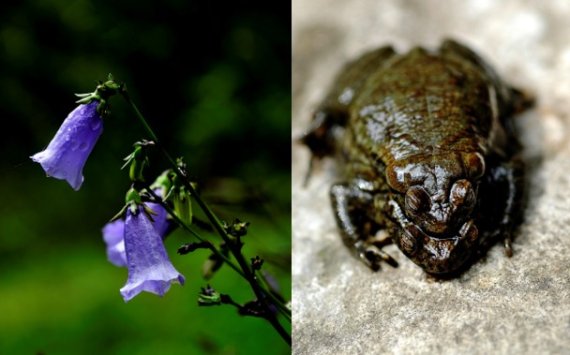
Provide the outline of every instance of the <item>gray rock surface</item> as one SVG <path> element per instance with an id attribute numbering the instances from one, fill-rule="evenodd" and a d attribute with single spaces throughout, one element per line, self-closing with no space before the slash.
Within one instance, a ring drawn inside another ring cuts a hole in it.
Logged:
<path id="1" fill-rule="evenodd" d="M 378 273 L 371 272 L 349 254 L 338 236 L 328 198 L 329 187 L 335 180 L 335 163 L 327 159 L 313 175 L 308 188 L 301 187 L 309 157 L 307 150 L 295 144 L 293 148 L 293 353 L 298 354 L 358 354 L 381 353 L 410 354 L 570 354 L 570 139 L 570 1 L 476 0 L 458 1 L 334 0 L 293 0 L 293 137 L 299 137 L 310 120 L 311 112 L 323 96 L 338 69 L 348 60 L 367 50 L 389 43 L 402 52 L 417 44 L 434 48 L 446 37 L 452 37 L 468 45 L 489 61 L 508 82 L 534 93 L 538 99 L 537 108 L 518 118 L 530 175 L 529 205 L 525 212 L 526 218 L 514 243 L 514 257 L 505 258 L 501 244 L 494 246 L 485 257 L 457 279 L 443 282 L 430 281 L 423 272 L 393 246 L 386 249 L 401 263 L 397 270 L 386 266 Z"/>

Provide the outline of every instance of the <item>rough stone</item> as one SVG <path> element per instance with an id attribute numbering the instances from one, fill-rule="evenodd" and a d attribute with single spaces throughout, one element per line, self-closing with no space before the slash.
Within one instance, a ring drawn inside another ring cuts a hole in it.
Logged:
<path id="1" fill-rule="evenodd" d="M 302 147 L 293 143 L 293 353 L 298 354 L 358 354 L 381 353 L 412 354 L 434 353 L 447 354 L 467 353 L 472 354 L 570 354 L 570 142 L 567 138 L 570 127 L 570 2 L 562 0 L 545 2 L 510 0 L 505 1 L 475 0 L 459 1 L 293 0 L 293 137 L 299 137 L 310 120 L 311 113 L 328 88 L 335 74 L 346 61 L 370 49 L 390 43 L 402 52 L 416 45 L 436 48 L 443 38 L 454 38 L 468 45 L 489 61 L 509 83 L 533 93 L 538 99 L 536 108 L 517 119 L 525 147 L 524 157 L 529 167 L 529 202 L 525 212 L 526 217 L 514 242 L 514 257 L 505 258 L 501 244 L 494 246 L 485 257 L 458 278 L 441 282 L 430 281 L 423 272 L 393 246 L 386 249 L 400 264 L 399 268 L 384 267 L 380 272 L 373 273 L 351 256 L 339 238 L 328 198 L 329 187 L 336 180 L 334 162 L 327 159 L 313 175 L 307 188 L 302 184 L 310 154 Z"/>

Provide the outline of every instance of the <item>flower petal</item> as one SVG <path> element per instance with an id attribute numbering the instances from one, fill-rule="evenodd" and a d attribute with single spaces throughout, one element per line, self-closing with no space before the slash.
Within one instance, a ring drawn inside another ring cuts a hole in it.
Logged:
<path id="1" fill-rule="evenodd" d="M 116 266 L 123 267 L 127 266 L 124 239 L 124 224 L 125 224 L 123 220 L 117 220 L 112 222 L 108 223 L 104 226 L 102 231 L 104 240 L 107 246 L 107 256 L 109 261 Z"/>
<path id="2" fill-rule="evenodd" d="M 184 285 L 185 278 L 174 268 L 169 259 L 161 237 L 156 230 L 141 206 L 136 213 L 133 214 L 129 208 L 127 212 L 125 223 L 124 238 L 127 261 L 128 272 L 129 272 L 127 283 L 120 291 L 125 301 L 130 300 L 138 294 L 143 291 L 154 293 L 161 296 L 167 292 L 171 284 L 177 282 Z"/>
<path id="3" fill-rule="evenodd" d="M 88 104 L 80 105 L 68 115 L 46 149 L 32 156 L 32 160 L 41 164 L 47 175 L 59 179 L 67 180 L 73 189 L 77 190 L 80 188 L 84 178 L 82 172 L 85 163 L 103 130 L 103 122 L 101 117 L 97 110 L 98 102 L 94 101 Z"/>
<path id="4" fill-rule="evenodd" d="M 152 223 L 155 229 L 160 236 L 164 239 L 166 235 L 170 228 L 171 222 L 168 218 L 168 213 L 161 204 L 148 202 L 144 204 L 151 209 L 156 214 L 151 216 L 153 220 Z"/>

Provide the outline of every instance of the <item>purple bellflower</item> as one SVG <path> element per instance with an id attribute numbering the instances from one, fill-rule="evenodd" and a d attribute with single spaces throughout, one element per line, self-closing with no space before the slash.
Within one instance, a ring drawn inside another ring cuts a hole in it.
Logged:
<path id="1" fill-rule="evenodd" d="M 126 267 L 127 263 L 124 240 L 124 227 L 125 221 L 121 219 L 106 224 L 102 229 L 103 239 L 106 244 L 107 256 L 109 261 L 113 264 L 119 267 Z M 153 221 L 152 223 L 155 229 L 162 239 L 164 239 L 170 229 L 171 223 L 167 218 L 168 214 L 166 210 L 158 203 L 148 202 L 144 204 L 155 213 L 152 217 Z M 159 190 L 155 190 L 155 194 L 159 195 Z"/>
<path id="2" fill-rule="evenodd" d="M 127 208 L 126 219 L 124 225 L 124 242 L 128 272 L 128 280 L 124 287 L 120 289 L 121 294 L 125 301 L 128 301 L 144 290 L 162 296 L 169 290 L 171 283 L 179 282 L 182 286 L 185 280 L 183 276 L 175 269 L 169 259 L 160 234 L 158 232 L 144 210 L 144 206 L 138 206 L 134 212 Z"/>
<path id="3" fill-rule="evenodd" d="M 32 156 L 32 160 L 39 163 L 45 171 L 47 175 L 59 179 L 67 180 L 67 181 L 75 191 L 80 188 L 84 178 L 82 172 L 84 166 L 87 159 L 103 130 L 103 121 L 97 109 L 98 101 L 94 100 L 87 104 L 81 104 L 69 114 L 46 149 Z"/>

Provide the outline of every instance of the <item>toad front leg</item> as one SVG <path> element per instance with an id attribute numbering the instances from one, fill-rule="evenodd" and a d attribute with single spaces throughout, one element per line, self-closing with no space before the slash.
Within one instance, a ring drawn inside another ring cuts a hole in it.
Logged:
<path id="1" fill-rule="evenodd" d="M 378 271 L 382 260 L 394 267 L 398 266 L 397 262 L 389 255 L 383 251 L 382 247 L 392 242 L 390 237 L 380 240 L 374 239 L 374 234 L 382 228 L 391 228 L 391 223 L 387 218 L 384 211 L 384 207 L 386 199 L 385 193 L 374 193 L 360 189 L 355 183 L 339 183 L 331 187 L 330 194 L 336 221 L 344 243 L 353 253 L 358 258 L 374 271 Z"/>
<path id="2" fill-rule="evenodd" d="M 522 208 L 524 204 L 524 164 L 519 158 L 515 158 L 510 161 L 499 163 L 491 168 L 486 178 L 482 183 L 480 192 L 484 194 L 484 199 L 480 210 L 485 212 L 481 219 L 485 221 L 491 221 L 492 225 L 488 225 L 489 237 L 482 243 L 492 243 L 496 236 L 504 237 L 505 253 L 508 257 L 512 256 L 512 248 L 511 244 L 513 231 L 522 219 Z"/>

